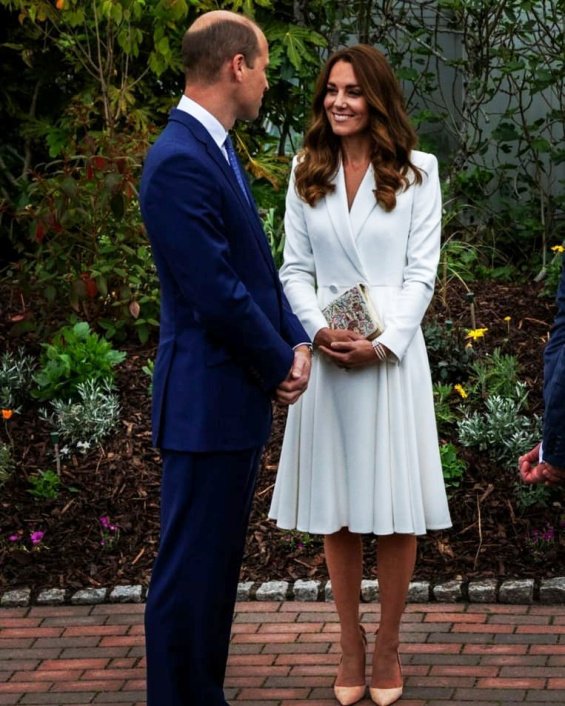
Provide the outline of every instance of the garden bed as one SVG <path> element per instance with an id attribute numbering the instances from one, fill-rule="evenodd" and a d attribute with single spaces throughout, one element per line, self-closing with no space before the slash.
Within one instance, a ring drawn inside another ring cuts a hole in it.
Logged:
<path id="1" fill-rule="evenodd" d="M 18 469 L 0 490 L 0 589 L 28 586 L 35 591 L 45 588 L 75 588 L 147 583 L 158 540 L 159 512 L 159 457 L 150 445 L 148 377 L 141 369 L 155 354 L 155 345 L 130 344 L 118 346 L 128 354 L 117 375 L 122 411 L 119 427 L 100 450 L 64 460 L 61 471 L 63 488 L 57 499 L 35 499 L 29 492 L 29 477 L 35 472 L 55 467 L 48 429 L 37 421 L 37 408 L 34 404 L 5 422 L 13 444 Z M 565 532 L 559 530 L 564 510 L 559 491 L 544 502 L 525 507 L 518 502 L 515 471 L 499 467 L 474 448 L 458 448 L 468 467 L 459 486 L 449 491 L 454 528 L 449 531 L 433 532 L 421 540 L 415 578 L 431 580 L 524 577 L 548 578 L 565 572 Z M 554 301 L 541 295 L 541 286 L 479 282 L 472 285 L 475 295 L 475 326 L 489 329 L 474 345 L 492 351 L 496 347 L 519 358 L 520 378 L 529 388 L 529 413 L 541 412 L 542 353 L 554 312 Z M 276 408 L 272 436 L 265 451 L 248 538 L 241 580 L 327 578 L 320 538 L 278 530 L 266 519 L 284 427 L 285 409 Z M 453 282 L 446 293 L 447 307 L 437 294 L 427 320 L 453 321 L 453 327 L 472 328 L 470 305 L 462 285 Z M 375 577 L 374 539 L 367 538 L 365 578 Z M 0 334 L 5 341 L 15 309 L 4 311 Z M 31 532 L 44 532 L 37 544 L 30 542 Z M 24 342 L 37 352 L 37 343 L 31 338 Z"/>

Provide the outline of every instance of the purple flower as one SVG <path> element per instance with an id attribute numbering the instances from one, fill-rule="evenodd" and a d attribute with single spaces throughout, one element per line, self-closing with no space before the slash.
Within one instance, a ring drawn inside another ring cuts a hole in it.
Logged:
<path id="1" fill-rule="evenodd" d="M 119 528 L 119 526 L 111 523 L 110 517 L 106 515 L 99 518 L 99 522 L 103 529 L 112 532 L 116 532 Z"/>
<path id="2" fill-rule="evenodd" d="M 20 540 L 21 536 L 18 534 L 13 534 L 8 537 L 8 538 L 10 542 L 16 542 Z"/>
<path id="3" fill-rule="evenodd" d="M 30 534 L 31 541 L 33 545 L 35 545 L 39 544 L 42 540 L 44 536 L 45 532 L 43 531 L 35 531 Z"/>

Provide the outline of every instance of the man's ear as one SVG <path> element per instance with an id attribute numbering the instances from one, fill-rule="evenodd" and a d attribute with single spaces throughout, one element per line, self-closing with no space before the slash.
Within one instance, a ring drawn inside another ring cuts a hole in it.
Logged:
<path id="1" fill-rule="evenodd" d="M 239 53 L 234 56 L 229 63 L 230 70 L 236 82 L 241 82 L 244 77 L 244 70 L 246 67 L 246 63 L 245 58 L 243 54 Z"/>

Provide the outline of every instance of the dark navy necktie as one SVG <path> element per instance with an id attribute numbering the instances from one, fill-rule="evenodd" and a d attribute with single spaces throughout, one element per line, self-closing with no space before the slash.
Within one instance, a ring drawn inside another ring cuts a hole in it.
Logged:
<path id="1" fill-rule="evenodd" d="M 251 205 L 245 184 L 244 179 L 235 151 L 233 144 L 229 135 L 225 139 L 224 145 L 228 158 L 229 163 L 234 173 L 239 186 L 245 197 L 248 204 Z"/>

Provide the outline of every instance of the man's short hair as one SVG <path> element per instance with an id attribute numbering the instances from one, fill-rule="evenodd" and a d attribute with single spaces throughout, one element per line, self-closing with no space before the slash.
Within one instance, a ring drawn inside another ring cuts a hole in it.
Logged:
<path id="1" fill-rule="evenodd" d="M 252 68 L 255 60 L 260 52 L 257 30 L 252 22 L 243 17 L 241 21 L 228 19 L 215 22 L 199 30 L 186 32 L 182 41 L 182 57 L 186 80 L 207 83 L 214 83 L 219 77 L 220 71 L 223 65 L 237 54 L 243 54 L 247 65 Z"/>

